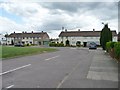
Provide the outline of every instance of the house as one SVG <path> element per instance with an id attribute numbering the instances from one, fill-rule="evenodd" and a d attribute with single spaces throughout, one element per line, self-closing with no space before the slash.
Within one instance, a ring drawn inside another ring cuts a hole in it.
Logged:
<path id="1" fill-rule="evenodd" d="M 77 31 L 66 31 L 68 30 L 62 31 L 59 35 L 59 42 L 64 42 L 62 43 L 66 44 L 66 40 L 69 40 L 69 44 L 73 46 L 77 46 L 76 45 L 77 42 L 81 42 L 81 45 L 86 46 L 91 42 L 94 42 L 98 45 L 100 45 L 100 35 L 101 31 L 95 31 L 95 29 L 92 30 L 94 31 L 80 31 L 80 29 Z M 117 41 L 117 35 L 116 31 L 112 31 L 113 39 L 113 41 Z"/>
<path id="2" fill-rule="evenodd" d="M 120 31 L 118 34 L 118 40 L 120 43 Z"/>
<path id="3" fill-rule="evenodd" d="M 6 37 L 2 34 L 0 34 L 0 45 L 6 45 Z"/>
<path id="4" fill-rule="evenodd" d="M 7 35 L 6 37 L 8 46 L 9 45 L 12 44 L 12 45 L 15 44 L 19 43 L 26 44 L 42 45 L 48 45 L 49 41 L 49 37 L 47 33 L 42 31 L 43 32 L 33 32 L 33 31 L 30 33 L 25 32 L 19 33 L 14 33 L 16 32 L 9 34 L 11 35 Z"/>

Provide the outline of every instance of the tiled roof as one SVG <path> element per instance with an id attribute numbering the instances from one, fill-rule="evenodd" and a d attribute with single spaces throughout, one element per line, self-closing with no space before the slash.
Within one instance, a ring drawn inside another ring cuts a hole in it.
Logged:
<path id="1" fill-rule="evenodd" d="M 49 35 L 45 32 L 41 32 L 35 33 L 27 33 L 23 32 L 25 33 L 12 33 L 6 37 L 42 37 L 46 34 Z"/>
<path id="2" fill-rule="evenodd" d="M 85 37 L 99 37 L 100 36 L 100 32 L 102 31 L 62 31 L 59 35 L 59 37 L 68 37 L 66 36 L 71 37 L 75 37 L 73 36 L 78 37 L 78 36 Z M 114 36 L 118 36 L 117 35 L 116 31 L 112 31 L 112 35 Z"/>

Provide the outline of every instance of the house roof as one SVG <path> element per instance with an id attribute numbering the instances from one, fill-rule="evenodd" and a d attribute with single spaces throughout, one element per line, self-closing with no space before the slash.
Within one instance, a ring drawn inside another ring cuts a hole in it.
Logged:
<path id="1" fill-rule="evenodd" d="M 85 37 L 99 37 L 100 36 L 100 32 L 102 31 L 62 31 L 59 35 L 59 37 L 72 37 L 76 36 L 76 37 L 80 36 Z M 114 36 L 118 36 L 117 35 L 116 31 L 112 31 L 112 35 Z"/>
<path id="2" fill-rule="evenodd" d="M 45 32 L 32 33 L 34 32 L 30 33 L 27 33 L 25 32 L 23 33 L 12 33 L 9 35 L 6 36 L 9 37 L 43 37 L 46 33 L 47 37 L 49 35 Z"/>

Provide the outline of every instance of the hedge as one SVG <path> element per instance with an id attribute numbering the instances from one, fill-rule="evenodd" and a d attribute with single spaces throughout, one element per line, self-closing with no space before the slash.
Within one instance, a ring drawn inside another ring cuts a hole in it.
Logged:
<path id="1" fill-rule="evenodd" d="M 52 47 L 64 47 L 64 44 L 62 43 L 54 43 L 53 42 L 49 43 L 49 46 Z"/>
<path id="2" fill-rule="evenodd" d="M 114 44 L 115 57 L 120 61 L 120 42 L 118 42 Z"/>
<path id="3" fill-rule="evenodd" d="M 107 52 L 111 55 L 112 58 L 116 58 L 119 62 L 120 60 L 120 42 L 107 42 L 106 44 L 106 48 Z"/>

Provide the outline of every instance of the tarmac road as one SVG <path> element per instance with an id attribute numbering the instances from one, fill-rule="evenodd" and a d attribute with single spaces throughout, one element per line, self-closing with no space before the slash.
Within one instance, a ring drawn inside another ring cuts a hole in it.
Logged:
<path id="1" fill-rule="evenodd" d="M 2 86 L 3 90 L 5 88 L 117 88 L 118 86 L 118 67 L 116 62 L 110 58 L 108 54 L 107 54 L 102 50 L 100 48 L 96 50 L 90 50 L 87 48 L 75 48 L 68 47 L 64 48 L 57 48 L 60 50 L 55 52 L 49 53 L 39 54 L 35 55 L 22 57 L 16 58 L 9 60 L 5 60 L 2 62 L 2 66 L 3 70 L 1 74 L 2 78 Z"/>

